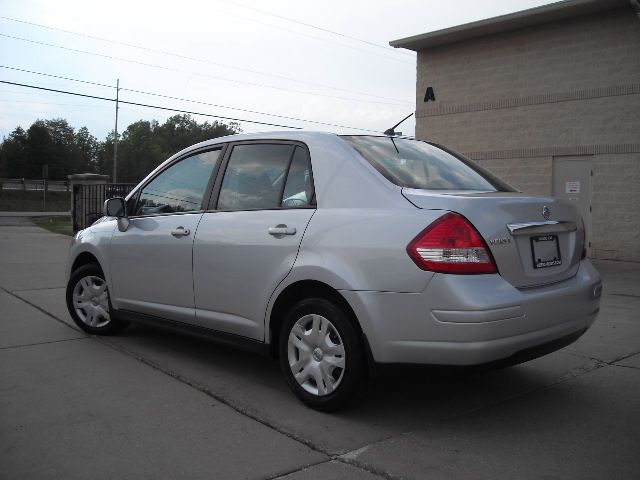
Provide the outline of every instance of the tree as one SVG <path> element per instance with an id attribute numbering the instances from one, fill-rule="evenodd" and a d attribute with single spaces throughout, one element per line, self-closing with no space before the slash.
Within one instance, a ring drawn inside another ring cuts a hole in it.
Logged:
<path id="1" fill-rule="evenodd" d="M 101 150 L 101 143 L 92 135 L 91 135 L 86 127 L 81 127 L 75 136 L 74 142 L 77 152 L 78 152 L 77 163 L 72 166 L 72 171 L 78 173 L 83 170 L 87 173 L 98 173 L 100 168 L 99 157 Z"/>
<path id="2" fill-rule="evenodd" d="M 228 125 L 214 121 L 213 123 L 205 122 L 202 125 L 197 122 L 189 115 L 176 115 L 168 118 L 164 124 L 158 127 L 154 133 L 157 135 L 158 141 L 166 152 L 176 152 L 191 145 L 213 138 L 238 133 L 240 130 L 238 123 L 232 123 Z"/>
<path id="3" fill-rule="evenodd" d="M 27 135 L 23 128 L 18 126 L 0 145 L 0 177 L 7 178 L 22 178 L 24 175 L 22 170 L 27 160 Z"/>
<path id="4" fill-rule="evenodd" d="M 37 120 L 25 132 L 21 127 L 17 127 L 8 137 L 4 139 L 0 148 L 0 176 L 14 178 L 41 178 L 44 165 L 48 165 L 50 179 L 59 180 L 66 180 L 67 175 L 71 172 L 76 172 L 89 162 L 88 156 L 95 155 L 90 153 L 98 144 L 97 140 L 83 127 L 77 135 L 65 119 L 53 119 L 51 120 Z"/>
<path id="5" fill-rule="evenodd" d="M 158 124 L 155 120 L 150 122 L 141 120 L 132 124 L 124 131 L 118 147 L 118 181 L 122 182 L 135 183 L 139 181 L 166 158 L 165 153 L 158 141 L 154 132 L 158 128 Z"/>
<path id="6" fill-rule="evenodd" d="M 142 120 L 129 125 L 122 135 L 118 145 L 118 182 L 129 183 L 137 183 L 162 162 L 174 154 L 190 145 L 221 136 L 234 134 L 241 131 L 238 123 L 225 124 L 216 122 L 200 124 L 188 115 L 176 115 L 169 118 L 161 125 L 155 120 L 150 122 Z M 102 155 L 102 173 L 111 174 L 113 166 L 113 132 L 105 142 Z"/>
<path id="7" fill-rule="evenodd" d="M 47 164 L 54 155 L 53 140 L 51 134 L 48 130 L 44 121 L 38 120 L 31 125 L 27 131 L 27 153 L 26 160 L 22 166 L 22 171 L 20 176 L 26 178 L 41 178 L 42 172 L 42 167 Z M 50 178 L 54 178 L 51 174 Z"/>
<path id="8" fill-rule="evenodd" d="M 41 173 L 43 165 L 48 165 L 49 177 L 56 180 L 66 180 L 66 176 L 76 168 L 80 166 L 81 159 L 80 154 L 76 146 L 76 139 L 74 129 L 68 124 L 67 120 L 58 118 L 35 123 L 41 123 L 41 127 L 49 133 L 49 145 L 47 151 L 40 153 L 32 159 L 34 165 L 38 165 Z M 37 143 L 29 141 L 30 148 L 37 152 L 38 148 Z M 38 171 L 33 173 L 38 175 Z"/>
<path id="9" fill-rule="evenodd" d="M 53 180 L 66 180 L 69 174 L 80 173 L 100 173 L 112 176 L 113 164 L 114 132 L 110 133 L 103 143 L 99 141 L 83 126 L 76 133 L 65 119 L 58 118 L 49 120 L 37 120 L 27 130 L 17 127 L 0 145 L 0 176 L 12 178 L 41 178 L 43 165 L 49 165 L 49 178 Z M 137 183 L 164 160 L 185 147 L 208 139 L 241 132 L 240 126 L 236 123 L 205 122 L 201 124 L 188 115 L 174 115 L 161 125 L 155 120 L 149 121 L 141 120 L 128 126 L 120 137 L 118 149 L 118 182 Z"/>

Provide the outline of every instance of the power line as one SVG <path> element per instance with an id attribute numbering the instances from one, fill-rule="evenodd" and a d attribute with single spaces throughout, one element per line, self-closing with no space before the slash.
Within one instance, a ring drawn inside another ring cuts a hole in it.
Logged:
<path id="1" fill-rule="evenodd" d="M 278 118 L 333 127 L 353 129 L 359 130 L 372 131 L 348 126 L 311 120 L 270 113 L 263 112 L 247 109 L 237 107 L 233 107 L 201 101 L 171 96 L 163 94 L 132 89 L 121 87 L 120 90 L 135 93 L 162 98 L 221 108 L 262 115 Z M 0 68 L 2 68 L 49 77 L 62 79 L 70 81 L 113 89 L 115 86 L 106 84 L 50 74 L 1 65 Z"/>
<path id="2" fill-rule="evenodd" d="M 177 112 L 223 119 L 235 122 L 245 122 L 277 127 L 296 129 L 301 129 L 300 127 L 296 127 L 249 120 L 222 116 L 197 112 L 183 110 L 159 106 L 119 100 L 120 103 L 144 107 Z M 115 102 L 115 99 L 80 93 L 47 88 L 38 86 L 0 80 L 0 83 L 34 89 L 66 94 L 80 97 L 100 100 L 104 101 Z"/>
<path id="3" fill-rule="evenodd" d="M 403 63 L 409 65 L 413 65 L 415 62 L 392 57 L 375 52 L 342 43 L 333 41 L 320 37 L 288 28 L 261 21 L 217 8 L 214 7 L 218 12 L 262 25 L 309 38 L 325 43 L 342 47 L 368 54 L 377 56 L 396 62 Z M 396 53 L 402 53 L 412 55 L 411 53 L 400 51 L 396 51 Z M 390 52 L 393 50 L 386 50 Z"/>
<path id="4" fill-rule="evenodd" d="M 37 101 L 31 101 L 8 99 L 0 99 L 0 102 L 11 104 L 32 104 L 43 105 L 58 106 L 73 107 L 92 108 L 96 108 L 96 105 L 80 104 L 71 104 L 57 103 Z M 105 108 L 112 108 L 107 105 L 101 105 L 98 107 Z"/>
<path id="5" fill-rule="evenodd" d="M 123 100 L 119 100 L 120 103 L 136 106 L 189 114 L 222 119 L 234 122 L 243 122 L 261 125 L 283 128 L 296 129 L 300 130 L 303 128 L 287 125 L 277 124 L 252 120 L 229 117 L 224 116 L 167 107 Z M 115 102 L 115 99 L 80 93 L 42 87 L 34 85 L 20 83 L 0 80 L 0 83 L 34 89 L 59 93 L 111 102 Z M 364 129 L 353 127 L 341 127 L 356 130 L 374 132 L 374 130 Z"/>
<path id="6" fill-rule="evenodd" d="M 335 35 L 365 44 L 371 46 L 383 49 L 388 52 L 395 51 L 406 55 L 413 56 L 412 54 L 403 51 L 393 50 L 387 45 L 380 44 L 355 37 L 339 32 L 304 22 L 270 12 L 254 7 L 243 4 L 242 3 L 230 0 L 225 0 L 226 2 L 246 9 L 251 10 L 273 17 L 293 23 L 299 24 L 310 28 Z"/>
<path id="7" fill-rule="evenodd" d="M 115 44 L 178 57 L 198 61 L 209 63 L 214 63 L 209 61 L 162 50 L 150 48 L 128 43 L 73 31 L 58 28 L 5 16 L 0 16 L 1 19 L 29 25 L 60 32 Z M 409 64 L 413 64 L 413 62 L 402 60 L 359 48 L 327 40 L 327 39 L 311 35 L 279 26 L 263 22 L 223 10 L 216 9 L 222 13 L 267 26 L 314 39 L 320 41 L 359 51 L 365 53 L 382 57 L 391 60 Z M 374 46 L 383 48 L 390 53 L 397 53 L 414 57 L 413 54 L 400 50 L 394 49 L 346 35 L 306 24 L 292 20 L 288 20 L 290 21 L 338 35 L 347 38 L 370 44 Z M 241 67 L 227 66 L 230 68 L 239 68 Z M 270 75 L 265 73 L 255 72 L 259 74 Z M 245 6 L 243 8 L 251 8 Z"/>
<path id="8" fill-rule="evenodd" d="M 114 88 L 113 85 L 104 84 L 85 80 L 77 79 L 74 78 L 39 72 L 4 65 L 0 65 L 0 68 L 3 68 L 16 71 L 33 74 L 54 78 L 76 82 L 85 84 L 90 85 L 104 87 L 112 89 Z"/>
<path id="9" fill-rule="evenodd" d="M 81 33 L 17 19 L 10 17 L 0 16 L 1 19 L 24 24 L 50 30 L 91 39 L 113 44 L 174 57 L 197 62 L 235 70 L 293 82 L 301 84 L 341 91 L 348 93 L 355 93 L 361 95 L 367 95 L 380 98 L 385 98 L 389 100 L 397 100 L 384 97 L 379 97 L 375 95 L 365 94 L 351 90 L 293 78 L 286 76 L 268 73 L 213 61 L 153 48 L 133 44 L 129 43 Z M 406 63 L 413 64 L 413 62 L 403 62 Z M 253 21 L 255 20 L 247 19 Z"/>
<path id="10" fill-rule="evenodd" d="M 344 97 L 312 92 L 308 92 L 287 88 L 264 84 L 233 79 L 197 72 L 190 72 L 176 68 L 153 64 L 100 53 L 87 51 L 20 37 L 0 33 L 0 36 L 29 43 L 35 44 L 98 57 L 130 63 L 163 70 L 189 74 L 241 84 L 290 92 L 341 100 L 403 106 L 408 106 L 409 102 L 397 103 L 360 98 Z M 389 97 L 381 97 L 364 93 L 359 95 L 383 98 Z"/>

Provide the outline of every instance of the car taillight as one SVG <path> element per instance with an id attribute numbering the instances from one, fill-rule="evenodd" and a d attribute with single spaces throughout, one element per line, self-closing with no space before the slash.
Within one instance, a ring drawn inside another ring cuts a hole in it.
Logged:
<path id="1" fill-rule="evenodd" d="M 463 274 L 486 274 L 497 273 L 497 268 L 487 245 L 473 225 L 462 215 L 450 212 L 437 219 L 418 235 L 406 248 L 409 255 L 419 268 L 430 271 L 446 273 Z"/>

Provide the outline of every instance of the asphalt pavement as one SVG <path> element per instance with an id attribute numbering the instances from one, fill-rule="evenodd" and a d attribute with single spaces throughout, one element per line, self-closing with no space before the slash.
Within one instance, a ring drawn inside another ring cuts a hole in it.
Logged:
<path id="1" fill-rule="evenodd" d="M 601 313 L 593 327 L 575 344 L 542 358 L 515 367 L 479 373 L 412 370 L 390 373 L 372 383 L 361 402 L 346 412 L 327 414 L 307 409 L 288 390 L 275 361 L 210 342 L 135 325 L 116 337 L 91 337 L 76 329 L 64 307 L 64 268 L 70 239 L 33 226 L 28 220 L 0 221 L 0 479 L 118 478 L 299 479 L 634 479 L 640 479 L 640 264 L 594 261 L 605 281 Z"/>

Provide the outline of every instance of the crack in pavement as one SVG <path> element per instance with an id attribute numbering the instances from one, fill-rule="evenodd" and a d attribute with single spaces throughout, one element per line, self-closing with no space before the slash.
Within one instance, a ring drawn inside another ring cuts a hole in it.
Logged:
<path id="1" fill-rule="evenodd" d="M 36 346 L 50 344 L 60 343 L 73 341 L 80 340 L 85 340 L 89 337 L 83 336 L 84 337 L 79 337 L 67 339 L 50 341 L 46 341 L 42 342 L 26 344 L 15 345 L 0 347 L 0 351 L 2 350 L 6 350 L 27 347 Z"/>
<path id="2" fill-rule="evenodd" d="M 343 459 L 341 455 L 333 454 L 311 441 L 295 433 L 281 427 L 233 403 L 223 395 L 215 392 L 204 385 L 179 373 L 169 369 L 126 348 L 112 343 L 105 338 L 92 336 L 94 340 L 130 357 L 210 397 L 241 415 L 254 421 L 292 440 L 302 444 L 311 450 L 326 456 L 327 460 L 308 465 L 284 474 L 273 477 L 268 477 L 264 480 L 276 479 L 308 468 L 326 463 L 333 460 L 353 466 L 389 480 L 399 480 L 399 478 L 380 470 L 358 461 L 349 459 Z M 399 435 L 393 435 L 372 443 L 371 445 L 393 438 Z"/>
<path id="3" fill-rule="evenodd" d="M 633 356 L 640 354 L 640 350 L 638 350 L 638 351 L 626 354 L 621 357 L 618 358 L 611 362 L 612 363 L 614 363 L 619 361 L 624 360 Z"/>
<path id="4" fill-rule="evenodd" d="M 67 327 L 80 333 L 86 337 L 91 337 L 89 335 L 77 327 L 73 326 L 56 316 L 30 301 L 1 286 L 0 285 L 0 290 L 17 299 L 25 303 L 58 322 Z"/>
<path id="5" fill-rule="evenodd" d="M 330 459 L 317 462 L 312 464 L 297 468 L 291 470 L 284 473 L 280 473 L 273 475 L 265 477 L 261 480 L 276 480 L 285 478 L 290 475 L 307 470 L 314 467 L 325 464 L 325 463 L 329 463 L 333 460 L 330 457 Z"/>
<path id="6" fill-rule="evenodd" d="M 626 368 L 640 370 L 640 367 L 636 366 L 626 365 L 619 364 L 621 365 L 615 364 L 617 365 L 612 365 L 612 366 L 620 368 Z"/>
<path id="7" fill-rule="evenodd" d="M 479 406 L 458 414 L 454 414 L 441 420 L 441 422 L 453 419 L 457 419 L 461 417 L 503 404 L 515 399 L 521 398 L 527 395 L 541 391 L 547 390 L 551 388 L 566 382 L 580 377 L 610 365 L 597 359 L 589 359 L 593 362 L 591 367 L 578 367 L 569 371 L 564 375 L 548 383 L 519 392 L 507 396 L 494 402 L 487 403 L 486 405 Z"/>
<path id="8" fill-rule="evenodd" d="M 280 427 L 262 418 L 242 407 L 235 405 L 223 395 L 213 391 L 204 385 L 186 376 L 174 371 L 120 345 L 115 344 L 103 337 L 91 336 L 94 340 L 130 357 L 135 359 L 142 363 L 171 377 L 178 381 L 187 385 L 195 389 L 232 409 L 238 413 L 259 423 L 293 440 L 306 446 L 312 450 L 327 456 L 331 458 L 331 453 L 326 451 L 319 446 L 308 440 L 303 438 L 296 434 Z"/>
<path id="9" fill-rule="evenodd" d="M 614 296 L 627 297 L 638 299 L 640 299 L 640 295 L 633 294 L 615 293 L 609 293 L 608 295 Z"/>
<path id="10" fill-rule="evenodd" d="M 547 390 L 561 384 L 588 374 L 605 367 L 623 366 L 621 365 L 615 365 L 593 358 L 589 358 L 592 362 L 592 367 L 579 367 L 569 371 L 567 374 L 562 376 L 551 382 L 519 392 L 513 394 L 492 402 L 482 405 L 457 413 L 445 417 L 435 422 L 435 424 L 441 424 L 452 420 L 456 420 L 469 415 L 480 412 L 528 395 L 541 391 Z M 364 463 L 357 460 L 358 455 L 368 450 L 374 445 L 383 443 L 394 438 L 400 438 L 422 430 L 424 429 L 418 429 L 414 430 L 409 430 L 377 441 L 353 451 L 338 457 L 337 460 L 350 464 L 384 477 L 390 480 L 397 480 L 401 478 L 392 475 L 387 472 L 377 470 Z"/>
<path id="11" fill-rule="evenodd" d="M 616 363 L 621 361 L 634 356 L 640 354 L 640 351 L 625 354 L 610 361 L 607 361 L 586 355 L 572 352 L 562 352 L 565 354 L 581 358 L 588 359 L 594 362 L 600 363 L 604 366 L 620 366 Z"/>
<path id="12" fill-rule="evenodd" d="M 407 432 L 403 432 L 386 437 L 359 448 L 343 454 L 336 457 L 336 460 L 347 465 L 353 466 L 372 474 L 386 479 L 387 480 L 400 480 L 403 478 L 394 475 L 387 471 L 367 464 L 358 460 L 358 456 L 367 451 L 376 445 L 380 445 L 391 439 L 398 438 L 403 436 L 407 436 L 412 432 L 408 431 Z"/>
<path id="13" fill-rule="evenodd" d="M 384 470 L 374 467 L 363 462 L 361 462 L 356 459 L 337 457 L 336 460 L 342 463 L 355 467 L 377 476 L 381 477 L 387 480 L 402 480 L 403 477 L 396 476 Z M 396 435 L 397 437 L 401 435 Z"/>
<path id="14" fill-rule="evenodd" d="M 333 456 L 329 459 L 306 466 L 292 470 L 283 474 L 277 474 L 273 476 L 266 477 L 261 480 L 277 480 L 286 479 L 288 476 L 311 469 L 320 465 L 329 464 L 335 462 L 350 466 L 366 472 L 377 477 L 383 478 L 386 480 L 400 480 L 403 478 L 395 476 L 388 472 L 371 466 L 355 459 L 347 458 L 342 458 L 349 453 L 343 455 Z M 367 446 L 354 451 L 354 452 L 368 449 L 370 446 Z M 375 442 L 370 445 L 373 445 L 379 442 Z"/>
<path id="15" fill-rule="evenodd" d="M 63 286 L 58 286 L 56 287 L 49 287 L 35 288 L 21 289 L 17 289 L 9 290 L 12 292 L 27 292 L 36 291 L 51 290 L 62 289 L 66 288 Z M 0 287 L 4 290 L 7 290 L 2 287 Z"/>

